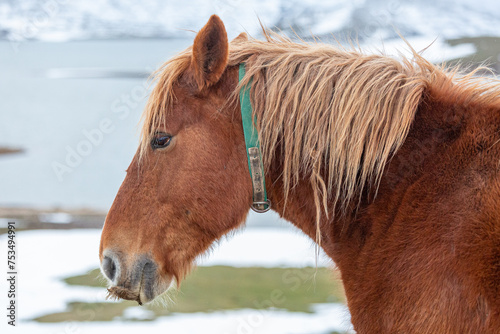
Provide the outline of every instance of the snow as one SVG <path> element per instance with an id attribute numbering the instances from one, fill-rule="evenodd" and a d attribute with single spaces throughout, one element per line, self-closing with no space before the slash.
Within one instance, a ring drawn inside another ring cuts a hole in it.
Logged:
<path id="1" fill-rule="evenodd" d="M 204 255 L 200 257 L 198 264 L 203 266 L 222 265 L 226 265 L 238 267 L 249 267 L 253 266 L 272 267 L 303 267 L 316 265 L 316 258 L 314 254 L 314 246 L 312 241 L 299 232 L 276 228 L 257 228 L 255 229 L 249 229 L 231 239 L 224 238 L 219 247 L 215 248 L 209 255 Z M 319 257 L 318 262 L 318 266 L 332 266 L 331 260 L 322 252 Z"/>
<path id="2" fill-rule="evenodd" d="M 124 310 L 124 311 L 121 318 L 127 320 L 150 320 L 155 318 L 155 314 L 154 312 L 143 307 L 137 306 L 135 307 L 130 307 Z"/>
<path id="3" fill-rule="evenodd" d="M 0 37 L 16 41 L 30 39 L 60 41 L 76 39 L 148 37 L 177 38 L 192 37 L 192 33 L 186 30 L 199 30 L 211 14 L 216 13 L 224 20 L 230 36 L 234 37 L 243 30 L 257 36 L 260 32 L 259 18 L 267 27 L 275 27 L 290 32 L 292 28 L 303 35 L 352 32 L 362 40 L 395 38 L 395 28 L 401 31 L 405 37 L 415 36 L 447 39 L 467 36 L 471 37 L 484 35 L 497 36 L 500 29 L 500 14 L 497 0 L 485 0 L 480 3 L 464 0 L 422 0 L 417 2 L 410 0 L 387 1 L 383 0 L 363 1 L 340 0 L 333 2 L 318 0 L 255 0 L 251 1 L 235 0 L 195 0 L 188 2 L 153 0 L 138 2 L 130 0 L 98 0 L 94 1 L 76 0 L 52 0 L 45 2 L 33 0 L 23 0 L 0 5 Z"/>
<path id="4" fill-rule="evenodd" d="M 245 309 L 233 311 L 225 311 L 209 313 L 177 314 L 171 316 L 159 318 L 155 321 L 123 322 L 114 321 L 110 322 L 73 322 L 53 324 L 23 323 L 17 328 L 11 329 L 8 333 L 32 333 L 47 334 L 51 333 L 108 334 L 111 330 L 116 333 L 125 334 L 129 333 L 134 334 L 141 331 L 166 332 L 172 333 L 197 334 L 201 332 L 205 334 L 231 334 L 235 333 L 250 334 L 278 334 L 283 333 L 292 334 L 329 333 L 333 331 L 351 331 L 350 318 L 345 306 L 338 304 L 329 304 L 318 307 L 316 313 L 294 313 L 278 310 L 261 310 Z"/>
<path id="5" fill-rule="evenodd" d="M 66 277 L 79 275 L 98 267 L 98 255 L 99 235 L 100 231 L 96 230 L 34 230 L 16 232 L 18 279 L 18 293 L 19 315 L 21 320 L 31 319 L 46 314 L 65 310 L 68 302 L 78 300 L 92 302 L 105 300 L 106 291 L 100 288 L 69 286 L 60 280 Z M 2 234 L 0 246 L 2 250 L 6 249 L 6 236 Z M 2 291 L 6 291 L 2 286 Z"/>

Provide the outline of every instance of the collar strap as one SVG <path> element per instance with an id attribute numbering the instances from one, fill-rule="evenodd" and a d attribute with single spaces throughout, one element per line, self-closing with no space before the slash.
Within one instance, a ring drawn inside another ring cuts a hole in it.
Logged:
<path id="1" fill-rule="evenodd" d="M 252 78 L 250 78 L 248 84 L 241 88 L 239 93 L 243 128 L 250 175 L 252 180 L 253 194 L 253 201 L 251 208 L 255 211 L 261 213 L 268 211 L 271 207 L 271 203 L 267 196 L 262 158 L 257 129 L 255 128 L 256 118 L 252 118 L 252 108 L 250 98 L 250 91 L 252 83 Z M 241 82 L 245 75 L 245 63 L 240 63 L 239 68 L 239 81 Z"/>

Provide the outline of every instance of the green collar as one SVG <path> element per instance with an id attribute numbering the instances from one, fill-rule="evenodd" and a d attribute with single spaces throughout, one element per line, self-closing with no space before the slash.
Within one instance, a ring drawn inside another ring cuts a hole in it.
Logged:
<path id="1" fill-rule="evenodd" d="M 265 181 L 264 171 L 260 146 L 257 130 L 255 126 L 256 120 L 252 118 L 252 108 L 250 98 L 250 91 L 252 83 L 252 78 L 241 90 L 239 94 L 240 98 L 241 112 L 245 141 L 249 170 L 252 181 L 253 193 L 253 202 L 251 208 L 255 211 L 260 213 L 268 211 L 271 207 L 271 203 L 267 196 Z M 245 63 L 241 63 L 239 66 L 239 81 L 241 82 L 245 75 Z"/>

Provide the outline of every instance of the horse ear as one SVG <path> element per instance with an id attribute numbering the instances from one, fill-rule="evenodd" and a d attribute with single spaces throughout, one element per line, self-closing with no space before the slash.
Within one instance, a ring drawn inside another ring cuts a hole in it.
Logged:
<path id="1" fill-rule="evenodd" d="M 191 66 L 193 71 L 195 80 L 198 85 L 200 90 L 210 86 L 218 82 L 224 71 L 227 65 L 228 59 L 228 40 L 226 31 L 222 20 L 216 15 L 212 15 L 206 25 L 199 31 L 194 40 Z"/>

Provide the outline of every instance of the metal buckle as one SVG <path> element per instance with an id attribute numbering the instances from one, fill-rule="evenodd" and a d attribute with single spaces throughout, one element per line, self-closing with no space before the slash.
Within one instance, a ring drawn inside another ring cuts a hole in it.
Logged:
<path id="1" fill-rule="evenodd" d="M 253 202 L 251 206 L 251 209 L 256 212 L 259 213 L 264 213 L 270 210 L 271 208 L 271 202 L 268 198 L 266 201 Z"/>

